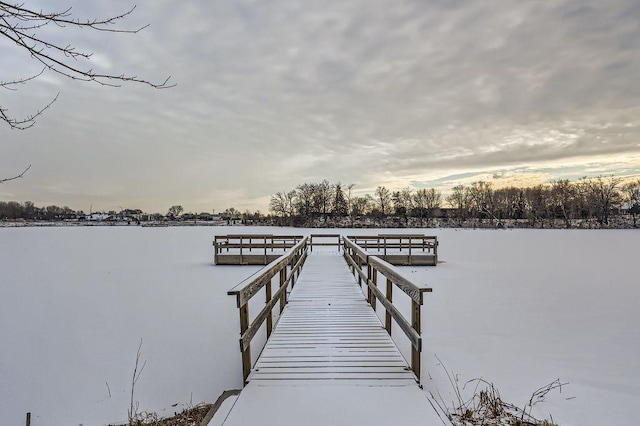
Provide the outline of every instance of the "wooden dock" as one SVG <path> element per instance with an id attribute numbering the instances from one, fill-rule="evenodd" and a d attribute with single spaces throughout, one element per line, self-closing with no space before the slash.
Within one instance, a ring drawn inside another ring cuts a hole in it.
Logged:
<path id="1" fill-rule="evenodd" d="M 367 382 L 372 380 L 378 384 L 382 381 L 390 380 L 395 384 L 416 384 L 415 377 L 356 283 L 342 256 L 315 254 L 309 256 L 292 292 L 285 309 L 249 377 L 248 382 L 259 380 L 296 381 L 352 381 Z"/>
<path id="2" fill-rule="evenodd" d="M 417 318 L 412 314 L 412 323 L 401 317 L 384 294 L 370 288 L 377 283 L 377 267 L 387 278 L 387 290 L 395 284 L 400 288 L 411 293 L 416 305 L 422 305 L 422 293 L 431 289 L 412 287 L 387 264 L 361 250 L 347 239 L 342 256 L 335 253 L 308 253 L 307 240 L 303 239 L 287 255 L 265 267 L 264 278 L 254 276 L 228 293 L 236 296 L 241 318 L 240 346 L 242 351 L 245 386 L 230 410 L 215 417 L 210 425 L 238 426 L 265 425 L 421 425 L 439 425 L 441 421 L 419 385 L 420 370 L 419 353 L 422 346 L 419 331 L 419 306 Z M 390 337 L 390 320 L 395 319 L 413 343 L 414 353 L 410 367 Z M 257 330 L 266 320 L 269 338 L 255 365 L 251 365 L 250 342 Z M 265 308 L 250 322 L 247 302 L 260 288 L 268 286 Z M 372 300 L 378 298 L 388 311 L 387 324 L 383 325 L 372 308 Z M 279 301 L 281 312 L 274 327 L 271 311 Z M 271 277 L 279 277 L 277 291 L 271 292 Z M 367 273 L 362 271 L 363 257 L 367 260 Z M 368 289 L 366 298 L 361 287 L 364 283 Z M 292 287 L 288 298 L 286 289 Z"/>
<path id="3" fill-rule="evenodd" d="M 281 256 L 305 237 L 298 235 L 246 234 L 216 235 L 213 242 L 214 248 L 214 264 L 219 265 L 267 265 Z M 368 236 L 351 236 L 347 237 L 367 251 L 393 265 L 402 266 L 435 266 L 438 262 L 438 244 L 437 237 L 420 234 L 379 234 Z M 314 248 L 334 247 L 339 250 L 343 244 L 343 237 L 339 234 L 313 234 L 308 237 L 308 246 L 313 253 Z"/>

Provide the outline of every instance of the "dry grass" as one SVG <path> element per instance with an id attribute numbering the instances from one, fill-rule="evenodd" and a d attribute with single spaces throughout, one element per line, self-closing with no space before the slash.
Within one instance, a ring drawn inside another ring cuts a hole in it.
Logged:
<path id="1" fill-rule="evenodd" d="M 436 396 L 429 392 L 432 404 L 438 413 L 443 423 L 447 425 L 443 417 L 447 419 L 451 425 L 456 426 L 557 426 L 550 415 L 550 419 L 537 419 L 532 414 L 533 407 L 542 402 L 549 393 L 555 390 L 561 392 L 562 388 L 566 384 L 557 379 L 533 392 L 530 399 L 523 407 L 504 401 L 499 392 L 493 384 L 481 378 L 470 380 L 460 389 L 457 376 L 452 376 L 439 359 L 438 359 L 448 378 L 453 389 L 456 401 L 447 405 L 440 394 Z M 468 398 L 463 397 L 463 392 L 470 386 L 474 386 L 472 396 Z"/>
<path id="2" fill-rule="evenodd" d="M 199 404 L 189 408 L 184 409 L 181 413 L 174 413 L 174 416 L 166 418 L 161 418 L 155 413 L 149 413 L 143 412 L 138 414 L 138 418 L 130 425 L 139 426 L 199 426 L 213 405 L 214 404 Z"/>

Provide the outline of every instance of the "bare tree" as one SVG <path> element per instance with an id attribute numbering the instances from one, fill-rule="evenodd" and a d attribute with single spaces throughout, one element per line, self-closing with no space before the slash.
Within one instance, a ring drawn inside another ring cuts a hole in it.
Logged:
<path id="1" fill-rule="evenodd" d="M 314 200 L 315 210 L 323 216 L 326 223 L 327 217 L 330 209 L 333 197 L 333 187 L 325 178 L 321 183 L 316 185 L 315 188 Z"/>
<path id="2" fill-rule="evenodd" d="M 353 197 L 352 202 L 352 208 L 351 210 L 352 218 L 362 216 L 370 213 L 373 202 L 371 197 L 368 193 L 364 196 L 357 196 Z"/>
<path id="3" fill-rule="evenodd" d="M 316 184 L 305 183 L 300 185 L 296 188 L 297 197 L 296 195 L 295 205 L 298 215 L 306 219 L 310 217 L 313 213 L 314 196 L 316 189 Z"/>
<path id="4" fill-rule="evenodd" d="M 622 188 L 629 212 L 632 216 L 633 220 L 633 226 L 637 228 L 637 216 L 640 212 L 640 180 L 635 181 L 626 183 Z"/>
<path id="5" fill-rule="evenodd" d="M 386 187 L 382 186 L 378 186 L 375 191 L 376 201 L 377 206 L 383 216 L 390 214 L 391 204 L 391 193 Z"/>
<path id="6" fill-rule="evenodd" d="M 432 217 L 435 209 L 440 208 L 442 196 L 441 192 L 433 188 L 427 189 L 423 188 L 416 191 L 416 192 L 412 197 L 414 212 L 420 219 L 420 225 L 423 226 L 423 217 Z"/>
<path id="7" fill-rule="evenodd" d="M 393 192 L 391 197 L 395 210 L 395 215 L 403 218 L 406 226 L 408 223 L 408 214 L 413 208 L 413 200 L 411 188 L 407 187 L 397 191 Z"/>
<path id="8" fill-rule="evenodd" d="M 596 214 L 597 219 L 600 224 L 608 224 L 611 207 L 616 203 L 620 201 L 620 194 L 618 190 L 622 180 L 618 177 L 612 176 L 598 176 L 592 179 L 583 178 L 582 180 L 588 192 L 589 199 L 592 204 Z"/>
<path id="9" fill-rule="evenodd" d="M 575 210 L 577 190 L 575 186 L 567 180 L 557 180 L 551 182 L 552 186 L 549 195 L 551 204 L 555 211 L 554 210 L 555 215 L 561 215 L 565 223 L 565 228 L 567 229 L 571 228 L 571 223 Z"/>
<path id="10" fill-rule="evenodd" d="M 296 199 L 296 192 L 297 191 L 293 190 L 288 192 L 277 192 L 275 195 L 271 196 L 269 208 L 272 212 L 281 217 L 281 220 L 284 221 L 293 215 L 295 199 Z"/>
<path id="11" fill-rule="evenodd" d="M 345 202 L 346 200 L 347 214 L 348 218 L 349 216 L 350 226 L 353 226 L 354 220 L 354 205 L 353 200 L 354 202 L 354 197 L 352 193 L 353 187 L 354 189 L 355 184 L 350 184 L 346 186 L 346 191 L 344 192 Z"/>
<path id="12" fill-rule="evenodd" d="M 105 73 L 94 70 L 88 63 L 93 52 L 77 50 L 72 42 L 48 37 L 46 29 L 56 27 L 60 33 L 67 35 L 75 29 L 93 30 L 99 32 L 135 34 L 147 27 L 128 29 L 117 26 L 126 18 L 134 12 L 136 6 L 123 13 L 111 17 L 92 19 L 84 19 L 74 16 L 71 8 L 59 11 L 47 12 L 27 6 L 23 3 L 9 3 L 0 1 L 0 35 L 11 42 L 18 49 L 24 52 L 41 65 L 41 70 L 35 74 L 6 81 L 0 81 L 0 88 L 13 90 L 38 78 L 48 70 L 73 80 L 93 82 L 103 85 L 116 87 L 125 82 L 141 83 L 157 89 L 171 87 L 169 81 L 170 77 L 158 82 L 152 82 L 134 75 Z M 27 129 L 34 125 L 37 118 L 57 100 L 58 94 L 53 99 L 30 115 L 18 119 L 10 115 L 6 106 L 0 106 L 0 119 L 14 129 Z"/>
<path id="13" fill-rule="evenodd" d="M 526 188 L 524 192 L 525 198 L 525 207 L 526 215 L 529 220 L 530 226 L 536 227 L 536 223 L 540 222 L 540 227 L 544 228 L 544 219 L 549 217 L 549 212 L 550 206 L 548 200 L 548 189 L 542 185 L 538 185 L 530 188 Z"/>
<path id="14" fill-rule="evenodd" d="M 469 206 L 469 201 L 468 192 L 464 185 L 458 185 L 452 188 L 452 193 L 446 197 L 446 200 L 453 209 L 455 209 L 455 214 L 459 224 L 461 225 L 466 218 L 468 212 Z"/>
<path id="15" fill-rule="evenodd" d="M 342 217 L 347 216 L 349 211 L 349 206 L 341 182 L 337 182 L 333 188 L 333 193 L 334 197 L 333 202 L 333 213 L 335 216 Z"/>
<path id="16" fill-rule="evenodd" d="M 494 207 L 493 204 L 493 192 L 492 185 L 490 182 L 478 181 L 472 183 L 468 189 L 471 211 L 480 221 L 483 217 L 487 216 L 492 219 L 497 219 L 493 212 Z"/>

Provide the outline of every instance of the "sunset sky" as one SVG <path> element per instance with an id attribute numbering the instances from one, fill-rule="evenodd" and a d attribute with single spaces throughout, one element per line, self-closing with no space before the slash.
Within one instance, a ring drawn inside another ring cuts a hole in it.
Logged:
<path id="1" fill-rule="evenodd" d="M 340 181 L 363 193 L 383 184 L 391 189 L 436 187 L 445 192 L 456 184 L 485 180 L 500 186 L 507 184 L 525 185 L 597 175 L 640 176 L 640 3 L 636 0 L 479 1 L 447 0 L 234 1 L 119 0 L 115 1 L 50 0 L 25 2 L 27 8 L 56 12 L 68 8 L 81 20 L 118 15 L 136 4 L 136 11 L 120 24 L 123 29 L 151 25 L 136 35 L 47 28 L 39 34 L 93 53 L 91 60 L 78 66 L 115 74 L 130 74 L 158 82 L 169 76 L 176 87 L 160 91 L 135 83 L 113 88 L 69 80 L 50 72 L 15 91 L 0 90 L 0 105 L 17 118 L 34 112 L 60 93 L 58 101 L 29 130 L 17 131 L 0 122 L 0 178 L 16 175 L 32 164 L 24 178 L 0 184 L 0 201 L 33 201 L 39 206 L 54 204 L 89 211 L 131 208 L 164 213 L 172 205 L 181 204 L 186 211 L 219 211 L 229 207 L 267 211 L 270 195 L 305 182 Z M 0 36 L 0 80 L 7 81 L 37 73 L 41 66 Z"/>

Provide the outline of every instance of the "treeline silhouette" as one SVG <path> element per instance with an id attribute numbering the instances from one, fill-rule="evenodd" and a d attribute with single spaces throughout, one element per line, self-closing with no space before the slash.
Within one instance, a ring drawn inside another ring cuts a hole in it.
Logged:
<path id="1" fill-rule="evenodd" d="M 33 202 L 29 201 L 22 203 L 14 201 L 5 202 L 0 200 L 0 220 L 13 219 L 38 220 L 52 220 L 76 218 L 79 215 L 85 216 L 82 211 L 77 212 L 66 206 L 62 207 L 54 205 L 43 207 L 37 207 Z"/>
<path id="2" fill-rule="evenodd" d="M 304 183 L 289 191 L 279 192 L 271 196 L 269 206 L 270 215 L 266 216 L 259 212 L 241 212 L 231 207 L 217 215 L 230 223 L 310 227 L 356 227 L 360 226 L 399 227 L 447 226 L 468 227 L 484 226 L 493 227 L 617 227 L 638 226 L 637 217 L 640 213 L 640 179 L 632 180 L 611 176 L 599 176 L 594 178 L 583 178 L 575 182 L 560 179 L 547 184 L 530 187 L 514 187 L 494 188 L 491 182 L 480 181 L 456 186 L 445 196 L 439 190 L 432 188 L 413 190 L 408 187 L 394 190 L 379 185 L 372 193 L 356 194 L 353 185 L 345 185 L 324 180 L 318 183 Z M 88 220 L 84 212 L 54 205 L 39 208 L 32 202 L 0 201 L 0 220 L 50 221 L 69 220 Z M 166 215 L 156 213 L 145 214 L 139 209 L 107 212 L 118 220 L 156 221 L 168 218 L 172 220 L 212 220 L 216 215 L 209 213 L 182 213 L 182 206 L 173 206 Z"/>
<path id="3" fill-rule="evenodd" d="M 295 226 L 344 226 L 373 225 L 421 226 L 437 224 L 452 226 L 514 226 L 543 227 L 547 226 L 571 228 L 579 223 L 603 227 L 610 226 L 611 217 L 625 217 L 631 220 L 632 226 L 637 227 L 637 216 L 640 212 L 640 179 L 627 181 L 615 176 L 600 176 L 593 178 L 583 178 L 575 182 L 560 179 L 547 184 L 530 187 L 514 187 L 494 188 L 491 182 L 481 181 L 455 186 L 446 197 L 438 189 L 428 188 L 414 190 L 407 188 L 392 190 L 380 185 L 372 194 L 354 195 L 354 185 L 344 185 L 339 182 L 331 184 L 327 179 L 319 183 L 304 183 L 289 191 L 279 192 L 271 196 L 269 209 L 277 218 L 277 224 Z"/>

